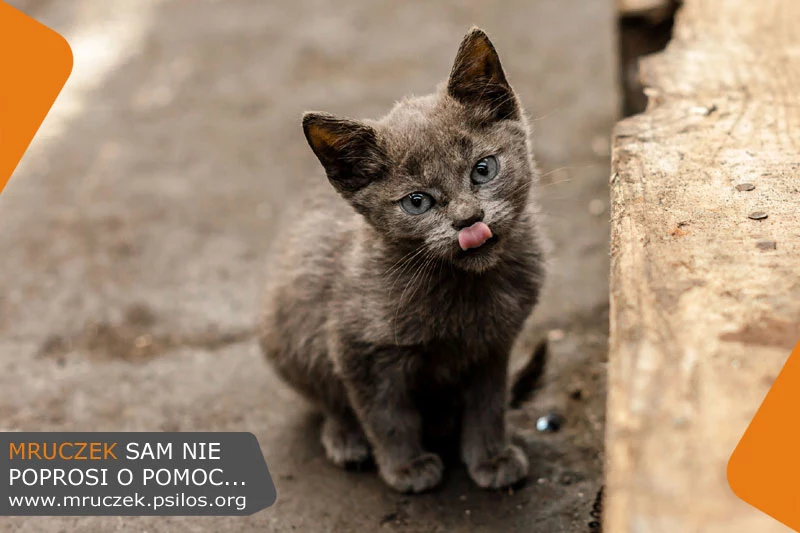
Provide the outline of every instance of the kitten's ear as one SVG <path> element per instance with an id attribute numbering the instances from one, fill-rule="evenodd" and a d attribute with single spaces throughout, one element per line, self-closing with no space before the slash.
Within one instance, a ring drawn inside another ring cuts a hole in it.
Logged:
<path id="1" fill-rule="evenodd" d="M 449 79 L 447 89 L 449 95 L 468 107 L 474 107 L 479 111 L 488 111 L 490 120 L 519 119 L 519 108 L 511 86 L 507 82 L 497 52 L 486 34 L 478 28 L 473 28 L 464 38 L 458 51 Z"/>
<path id="2" fill-rule="evenodd" d="M 364 187 L 382 176 L 386 170 L 386 159 L 379 145 L 374 129 L 358 121 L 336 117 L 326 113 L 307 112 L 303 116 L 302 124 L 307 141 L 324 168 L 330 181 L 338 191 L 347 196 Z"/>

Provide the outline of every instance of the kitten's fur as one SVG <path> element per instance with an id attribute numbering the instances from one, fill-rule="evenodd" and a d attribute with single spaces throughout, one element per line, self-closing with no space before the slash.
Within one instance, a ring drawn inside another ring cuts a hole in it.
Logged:
<path id="1" fill-rule="evenodd" d="M 333 187 L 315 195 L 291 236 L 284 237 L 277 264 L 272 266 L 261 324 L 261 346 L 281 377 L 325 412 L 321 439 L 328 457 L 338 465 L 364 461 L 373 454 L 381 476 L 392 488 L 416 493 L 438 485 L 444 469 L 439 456 L 425 448 L 426 436 L 459 432 L 462 458 L 476 484 L 487 489 L 507 486 L 526 476 L 529 463 L 521 450 L 507 441 L 504 418 L 507 401 L 507 368 L 511 346 L 537 300 L 543 276 L 543 265 L 530 190 L 537 177 L 530 150 L 529 129 L 520 104 L 507 81 L 494 48 L 483 31 L 474 28 L 463 40 L 447 85 L 432 95 L 402 100 L 382 119 L 357 121 L 319 113 L 306 113 L 302 126 Z M 482 218 L 497 239 L 493 246 L 462 252 L 458 245 L 458 228 Z M 409 216 L 398 204 L 399 198 L 416 191 L 428 192 L 438 199 L 434 207 L 423 215 Z M 498 157 L 500 173 L 490 182 L 477 186 L 469 180 L 473 165 L 488 154 Z"/>

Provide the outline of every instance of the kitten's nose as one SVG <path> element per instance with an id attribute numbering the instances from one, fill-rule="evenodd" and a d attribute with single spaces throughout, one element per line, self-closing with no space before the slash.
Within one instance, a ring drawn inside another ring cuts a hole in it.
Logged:
<path id="1" fill-rule="evenodd" d="M 456 230 L 460 230 L 469 227 L 478 222 L 482 222 L 484 217 L 484 212 L 481 208 L 481 210 L 477 212 L 466 218 L 462 218 L 454 221 L 453 226 Z"/>

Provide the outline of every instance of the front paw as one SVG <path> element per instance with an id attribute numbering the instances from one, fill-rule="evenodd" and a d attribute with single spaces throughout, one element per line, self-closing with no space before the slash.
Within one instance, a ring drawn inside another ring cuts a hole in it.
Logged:
<path id="1" fill-rule="evenodd" d="M 336 465 L 345 468 L 351 468 L 361 465 L 369 460 L 371 456 L 371 451 L 368 441 L 359 427 L 354 424 L 344 424 L 330 417 L 325 420 L 322 428 L 321 441 L 328 459 Z"/>
<path id="2" fill-rule="evenodd" d="M 441 482 L 443 474 L 443 464 L 439 456 L 433 453 L 425 453 L 407 463 L 397 466 L 381 467 L 380 472 L 382 477 L 387 484 L 396 490 L 406 493 L 418 493 L 431 489 Z"/>
<path id="3" fill-rule="evenodd" d="M 527 458 L 521 449 L 514 445 L 508 445 L 501 453 L 492 458 L 485 460 L 474 465 L 469 465 L 468 469 L 471 477 L 480 488 L 491 489 L 497 489 L 507 487 L 516 483 L 527 476 L 529 467 Z"/>

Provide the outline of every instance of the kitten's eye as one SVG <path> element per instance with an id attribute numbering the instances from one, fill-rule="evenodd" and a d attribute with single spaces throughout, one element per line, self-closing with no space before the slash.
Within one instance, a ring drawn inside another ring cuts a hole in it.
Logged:
<path id="1" fill-rule="evenodd" d="M 421 192 L 415 192 L 406 196 L 400 200 L 400 205 L 405 212 L 411 215 L 419 215 L 424 213 L 430 209 L 435 203 L 434 198 L 429 194 Z"/>
<path id="2" fill-rule="evenodd" d="M 498 162 L 494 156 L 488 156 L 478 161 L 473 168 L 471 174 L 471 179 L 474 183 L 481 184 L 489 182 L 497 175 L 499 168 Z"/>

